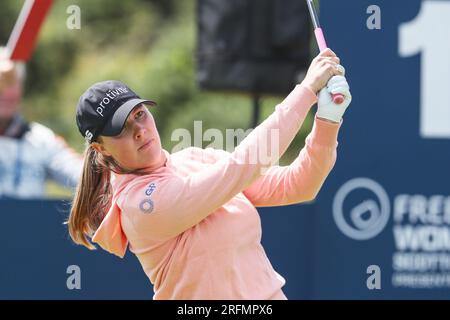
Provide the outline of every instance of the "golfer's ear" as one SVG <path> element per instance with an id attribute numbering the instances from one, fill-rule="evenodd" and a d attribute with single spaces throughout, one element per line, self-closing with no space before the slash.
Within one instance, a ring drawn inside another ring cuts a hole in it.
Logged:
<path id="1" fill-rule="evenodd" d="M 105 156 L 111 156 L 111 155 L 101 143 L 96 142 L 92 142 L 91 146 L 98 152 Z"/>

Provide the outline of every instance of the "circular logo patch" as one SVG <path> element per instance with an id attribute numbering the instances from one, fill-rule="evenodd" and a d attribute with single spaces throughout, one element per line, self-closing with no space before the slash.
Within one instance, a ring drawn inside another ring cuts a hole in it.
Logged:
<path id="1" fill-rule="evenodd" d="M 146 199 L 142 201 L 139 206 L 140 210 L 145 213 L 151 213 L 153 211 L 154 205 L 152 200 L 150 199 Z"/>

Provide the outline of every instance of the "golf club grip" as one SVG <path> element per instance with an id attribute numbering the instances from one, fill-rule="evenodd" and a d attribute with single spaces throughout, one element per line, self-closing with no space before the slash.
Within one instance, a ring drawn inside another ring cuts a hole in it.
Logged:
<path id="1" fill-rule="evenodd" d="M 323 32 L 321 28 L 316 28 L 314 31 L 315 35 L 320 51 L 322 51 L 329 47 L 327 47 L 327 46 Z M 341 94 L 332 94 L 332 98 L 334 103 L 336 104 L 340 104 L 343 103 L 344 99 L 344 96 Z"/>

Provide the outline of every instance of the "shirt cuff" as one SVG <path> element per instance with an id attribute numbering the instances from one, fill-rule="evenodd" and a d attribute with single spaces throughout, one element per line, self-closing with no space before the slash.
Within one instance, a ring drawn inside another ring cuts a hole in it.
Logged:
<path id="1" fill-rule="evenodd" d="M 311 141 L 321 146 L 332 147 L 337 147 L 337 139 L 339 130 L 342 124 L 342 119 L 340 123 L 334 123 L 322 120 L 315 116 L 314 124 L 310 136 Z"/>

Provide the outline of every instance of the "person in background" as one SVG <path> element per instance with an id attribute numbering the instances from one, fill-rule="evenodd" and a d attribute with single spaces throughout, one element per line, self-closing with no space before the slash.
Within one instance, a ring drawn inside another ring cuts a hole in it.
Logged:
<path id="1" fill-rule="evenodd" d="M 76 186 L 82 169 L 82 156 L 67 146 L 63 139 L 55 134 L 52 130 L 38 123 L 26 121 L 21 113 L 21 101 L 23 93 L 25 73 L 25 66 L 20 63 L 15 63 L 9 59 L 5 48 L 0 47 L 0 185 L 0 199 L 9 198 L 42 198 L 46 196 L 46 183 L 49 178 L 63 186 L 72 188 Z"/>

